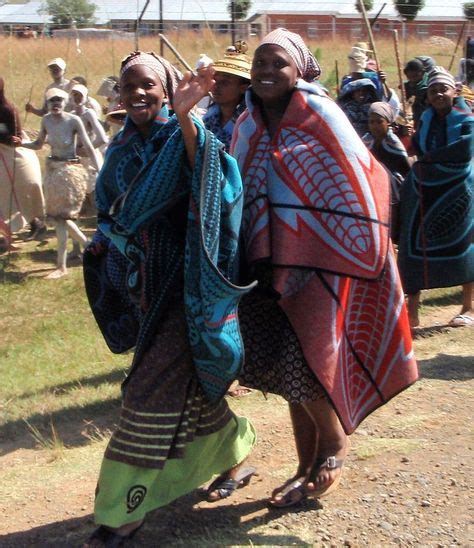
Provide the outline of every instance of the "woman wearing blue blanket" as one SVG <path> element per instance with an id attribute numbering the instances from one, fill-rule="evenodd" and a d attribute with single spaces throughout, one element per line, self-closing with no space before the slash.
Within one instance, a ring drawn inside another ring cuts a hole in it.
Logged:
<path id="1" fill-rule="evenodd" d="M 128 116 L 125 126 L 110 145 L 96 186 L 99 229 L 84 258 L 84 272 L 87 292 L 94 315 L 111 350 L 120 353 L 134 346 L 134 359 L 123 388 L 123 401 L 119 424 L 108 445 L 98 481 L 95 504 L 95 519 L 98 525 L 85 546 L 118 546 L 135 534 L 149 511 L 163 506 L 219 475 L 207 491 L 208 500 L 213 501 L 230 495 L 235 488 L 247 484 L 255 470 L 241 466 L 255 442 L 254 428 L 247 420 L 233 415 L 222 396 L 239 371 L 243 355 L 236 311 L 239 298 L 250 289 L 235 286 L 238 237 L 242 206 L 242 185 L 235 161 L 221 150 L 219 142 L 189 113 L 195 104 L 208 93 L 214 82 L 212 68 L 200 71 L 199 77 L 189 73 L 183 77 L 165 60 L 149 53 L 134 52 L 122 62 L 120 81 L 121 99 Z M 171 105 L 176 115 L 169 115 Z"/>
<path id="2" fill-rule="evenodd" d="M 418 158 L 401 190 L 401 230 L 399 246 L 399 266 L 405 291 L 408 295 L 408 310 L 411 327 L 419 326 L 418 310 L 421 290 L 462 285 L 463 289 L 461 311 L 449 322 L 452 327 L 474 326 L 474 311 L 472 305 L 472 298 L 474 275 L 474 175 L 472 158 L 474 145 L 473 132 L 474 115 L 454 105 L 456 93 L 454 78 L 441 67 L 435 67 L 429 74 L 427 96 L 431 107 L 423 112 L 417 133 L 413 136 L 413 142 Z"/>

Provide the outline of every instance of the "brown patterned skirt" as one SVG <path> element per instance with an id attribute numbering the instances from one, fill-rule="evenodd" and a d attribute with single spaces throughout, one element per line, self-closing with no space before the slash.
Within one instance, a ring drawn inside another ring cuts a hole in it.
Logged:
<path id="1" fill-rule="evenodd" d="M 286 400 L 292 403 L 302 403 L 325 398 L 325 392 L 307 363 L 297 337 L 287 317 L 278 304 L 275 296 L 270 291 L 266 291 L 264 283 L 242 299 L 239 308 L 240 325 L 245 347 L 245 362 L 239 381 L 242 385 L 282 396 Z"/>
<path id="2" fill-rule="evenodd" d="M 204 436 L 218 431 L 234 417 L 225 400 L 215 404 L 209 404 L 204 395 L 196 374 L 189 345 L 182 297 L 173 303 L 165 316 L 161 321 L 152 344 L 131 376 L 126 387 L 119 424 L 110 441 L 105 454 L 106 458 L 140 467 L 161 469 L 168 458 L 182 458 L 185 448 L 196 436 Z"/>

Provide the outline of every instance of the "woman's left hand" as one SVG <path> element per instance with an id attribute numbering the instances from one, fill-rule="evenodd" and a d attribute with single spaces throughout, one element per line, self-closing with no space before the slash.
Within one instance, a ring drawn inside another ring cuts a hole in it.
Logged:
<path id="1" fill-rule="evenodd" d="M 209 94 L 215 83 L 214 77 L 215 71 L 211 64 L 210 66 L 200 69 L 198 74 L 187 72 L 179 83 L 175 92 L 173 100 L 173 109 L 177 116 L 183 115 L 187 115 L 194 106 L 204 97 Z"/>

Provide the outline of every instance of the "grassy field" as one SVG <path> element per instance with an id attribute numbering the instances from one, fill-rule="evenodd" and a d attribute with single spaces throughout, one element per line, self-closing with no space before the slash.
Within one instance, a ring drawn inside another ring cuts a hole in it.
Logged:
<path id="1" fill-rule="evenodd" d="M 0 257 L 0 467 L 2 478 L 0 489 L 0 509 L 13 515 L 0 529 L 0 533 L 33 530 L 33 535 L 10 545 L 45 545 L 45 539 L 57 539 L 55 546 L 76 545 L 91 526 L 90 517 L 80 520 L 91 512 L 94 486 L 107 437 L 119 417 L 120 386 L 131 359 L 130 355 L 114 356 L 107 348 L 90 312 L 84 291 L 80 264 L 73 267 L 67 277 L 52 282 L 41 278 L 54 267 L 56 241 L 52 230 L 47 244 L 17 240 L 18 251 Z M 364 424 L 354 446 L 355 459 L 374 466 L 380 456 L 380 470 L 386 469 L 386 459 L 418 453 L 420 470 L 426 461 L 427 428 L 439 424 L 445 427 L 448 420 L 465 420 L 469 413 L 467 402 L 472 390 L 464 381 L 472 378 L 473 339 L 471 331 L 447 329 L 446 324 L 459 309 L 460 289 L 454 288 L 425 292 L 421 313 L 424 328 L 414 345 L 425 379 L 403 395 L 402 405 L 411 413 L 397 416 L 398 403 L 391 404 Z M 83 41 L 78 54 L 74 41 L 62 40 L 21 41 L 13 38 L 0 38 L 0 63 L 7 86 L 7 96 L 20 107 L 31 97 L 33 103 L 40 104 L 44 87 L 49 81 L 45 62 L 59 55 L 68 61 L 68 75 L 84 74 L 93 92 L 104 76 L 117 73 L 121 57 L 134 48 L 133 42 Z M 292 444 L 285 403 L 273 396 L 267 401 L 260 394 L 232 402 L 233 409 L 254 419 L 261 438 L 256 458 L 260 464 L 269 456 L 278 458 L 267 482 L 255 496 L 264 497 L 272 486 L 292 472 L 294 462 L 287 456 Z M 253 544 L 246 536 L 252 524 L 257 531 L 267 526 L 264 520 L 240 524 L 241 536 L 235 541 L 231 533 L 236 531 L 236 517 L 232 512 L 235 502 L 218 510 L 216 517 L 209 511 L 208 523 L 201 527 L 200 516 L 190 519 L 190 527 L 205 546 Z M 343 73 L 351 41 L 342 39 L 335 45 L 330 40 L 312 44 L 324 70 L 323 82 L 330 87 L 335 83 L 334 64 L 336 58 Z M 202 51 L 216 58 L 228 43 L 223 38 L 206 35 L 191 38 L 176 35 L 170 37 L 191 64 Z M 306 537 L 314 543 L 319 533 L 313 522 L 303 523 L 287 519 L 284 530 L 268 525 L 271 533 L 279 534 L 273 545 L 296 544 L 295 539 Z M 169 545 L 178 545 L 178 535 L 189 547 L 189 537 L 174 525 L 181 511 L 184 522 L 192 513 L 185 502 L 183 506 L 172 506 L 157 534 L 170 534 Z M 405 59 L 417 54 L 430 54 L 446 65 L 453 50 L 449 46 L 429 47 L 419 40 L 402 45 Z M 392 42 L 378 43 L 380 59 L 395 86 L 395 68 Z M 154 38 L 141 39 L 140 49 L 148 50 L 160 48 Z M 36 129 L 40 118 L 30 115 L 22 120 L 27 128 Z M 367 494 L 369 481 L 361 474 L 360 496 Z M 361 500 L 348 498 L 346 511 L 359 506 Z M 453 392 L 458 394 L 459 406 L 448 409 Z M 89 220 L 82 227 L 89 236 L 94 228 Z M 281 449 L 274 444 L 279 435 L 283 438 Z M 245 493 L 242 506 L 253 504 Z M 443 443 L 436 439 L 431 450 L 436 450 Z M 214 534 L 213 521 L 222 528 Z M 416 398 L 422 387 L 424 399 Z M 64 527 L 74 541 L 68 542 Z M 257 42 L 251 41 L 250 50 L 255 48 Z"/>
<path id="2" fill-rule="evenodd" d="M 105 76 L 118 73 L 121 58 L 135 49 L 134 40 L 104 40 L 96 39 L 82 40 L 78 50 L 74 39 L 55 39 L 43 38 L 35 40 L 23 40 L 11 37 L 0 37 L 0 58 L 1 76 L 5 79 L 7 96 L 23 111 L 23 105 L 31 98 L 34 105 L 41 105 L 44 87 L 51 82 L 45 65 L 51 58 L 62 56 L 68 63 L 67 76 L 83 75 L 87 80 L 92 96 Z M 340 37 L 335 44 L 330 38 L 308 44 L 319 60 L 323 70 L 321 80 L 333 92 L 336 84 L 335 61 L 338 61 L 340 79 L 347 71 L 347 55 L 354 41 L 349 38 Z M 170 39 L 190 65 L 194 66 L 200 53 L 205 53 L 215 59 L 221 57 L 230 39 L 225 36 L 204 32 L 200 34 L 177 33 L 168 35 Z M 444 38 L 432 38 L 430 42 L 412 39 L 401 43 L 402 63 L 416 55 L 432 55 L 441 65 L 448 66 L 454 51 L 454 43 Z M 390 86 L 396 88 L 398 83 L 393 41 L 389 39 L 381 39 L 376 43 L 381 67 L 388 73 Z M 159 51 L 158 37 L 142 37 L 139 44 L 143 51 Z M 39 128 L 39 119 L 35 116 L 29 115 L 21 120 L 27 128 L 35 129 Z M 256 36 L 249 39 L 249 54 L 251 55 L 258 44 Z M 173 62 L 177 61 L 171 52 L 165 49 L 165 56 Z M 457 70 L 458 62 L 461 52 L 460 48 L 453 66 Z"/>
<path id="3" fill-rule="evenodd" d="M 45 246 L 33 242 L 20 243 L 21 251 L 0 258 L 0 301 L 3 305 L 0 320 L 1 345 L 0 350 L 0 439 L 7 440 L 11 435 L 15 437 L 21 429 L 27 433 L 31 426 L 39 429 L 46 435 L 51 435 L 51 426 L 67 433 L 67 419 L 82 417 L 87 421 L 117 405 L 120 385 L 130 361 L 130 355 L 115 356 L 108 350 L 90 312 L 83 287 L 81 266 L 72 267 L 68 276 L 58 281 L 44 280 L 41 276 L 54 266 L 56 238 L 52 237 Z M 460 300 L 460 288 L 426 291 L 421 310 L 421 317 L 429 317 L 434 334 L 441 333 L 444 325 L 450 318 L 445 308 L 455 309 Z M 455 348 L 448 348 L 446 340 L 440 344 L 438 351 L 466 354 L 474 347 L 471 339 L 463 337 L 462 330 L 453 332 Z M 422 338 L 417 342 L 420 358 L 431 355 L 437 346 L 437 338 Z M 91 233 L 92 229 L 84 227 L 84 231 Z"/>
<path id="4" fill-rule="evenodd" d="M 89 309 L 83 287 L 81 265 L 72 266 L 68 276 L 59 280 L 44 280 L 41 276 L 53 268 L 55 239 L 51 230 L 46 245 L 16 240 L 19 250 L 0 258 L 0 337 L 0 472 L 0 511 L 8 517 L 0 526 L 0 546 L 76 546 L 89 534 L 92 524 L 93 493 L 105 444 L 119 416 L 120 385 L 132 356 L 113 356 L 107 349 Z M 151 515 L 143 539 L 163 539 L 164 545 L 213 547 L 238 545 L 299 546 L 321 545 L 332 522 L 337 536 L 354 541 L 353 546 L 367 545 L 365 538 L 356 536 L 372 524 L 366 523 L 355 531 L 340 517 L 353 511 L 369 496 L 399 497 L 400 510 L 411 495 L 397 476 L 401 458 L 409 461 L 415 477 L 429 477 L 437 486 L 440 481 L 439 463 L 446 457 L 461 463 L 470 461 L 468 436 L 474 353 L 472 330 L 446 328 L 446 324 L 459 308 L 460 292 L 459 288 L 425 291 L 421 315 L 424 328 L 415 345 L 423 379 L 366 420 L 354 435 L 345 486 L 323 511 L 320 506 L 305 506 L 306 513 L 268 514 L 264 501 L 270 490 L 293 472 L 295 459 L 287 408 L 282 399 L 256 393 L 230 402 L 235 411 L 252 419 L 259 434 L 259 443 L 251 461 L 261 469 L 263 478 L 235 498 L 214 508 L 194 493 Z M 454 500 L 451 515 L 443 517 L 458 538 L 467 539 L 459 522 L 465 518 L 468 503 L 467 486 L 464 497 Z M 462 488 L 468 469 L 456 465 L 447 474 Z M 430 531 L 438 518 L 434 515 L 418 538 L 422 545 L 430 545 Z M 443 448 L 447 434 L 461 432 L 446 455 Z M 399 520 L 400 528 L 410 532 L 410 514 Z M 374 545 L 389 542 L 375 530 Z M 445 494 L 436 495 L 446 515 Z M 379 512 L 382 507 L 373 506 L 367 514 Z M 89 222 L 82 228 L 90 234 Z M 391 492 L 383 485 L 391 481 Z M 377 477 L 386 478 L 379 486 Z"/>

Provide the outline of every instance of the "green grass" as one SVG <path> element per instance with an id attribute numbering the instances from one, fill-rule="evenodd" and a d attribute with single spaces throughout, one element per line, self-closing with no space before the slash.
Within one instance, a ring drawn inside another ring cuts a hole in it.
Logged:
<path id="1" fill-rule="evenodd" d="M 60 280 L 47 280 L 29 277 L 18 283 L 7 281 L 0 285 L 0 300 L 3 312 L 0 321 L 0 331 L 2 338 L 0 349 L 0 430 L 5 434 L 18 434 L 18 428 L 28 430 L 23 421 L 27 421 L 35 427 L 44 427 L 53 418 L 55 423 L 79 415 L 86 420 L 92 411 L 111 402 L 117 402 L 120 394 L 119 387 L 130 360 L 129 355 L 113 356 L 105 344 L 89 309 L 83 286 L 81 268 L 72 268 L 68 276 Z M 4 276 L 28 265 L 28 258 L 15 255 L 10 267 L 4 272 Z"/>

